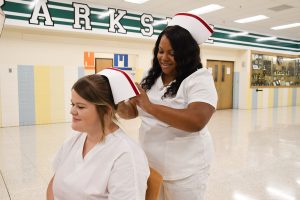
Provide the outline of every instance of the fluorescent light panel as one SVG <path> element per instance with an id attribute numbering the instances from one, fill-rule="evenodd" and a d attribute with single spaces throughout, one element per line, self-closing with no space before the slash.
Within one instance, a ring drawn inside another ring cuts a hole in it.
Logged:
<path id="1" fill-rule="evenodd" d="M 248 17 L 250 18 L 245 18 L 237 20 L 233 21 L 235 22 L 238 23 L 248 23 L 256 21 L 265 20 L 263 19 L 267 19 L 270 18 L 264 15 L 256 15 L 258 16 Z"/>
<path id="2" fill-rule="evenodd" d="M 124 0 L 124 1 L 137 4 L 142 4 L 150 0 Z"/>
<path id="3" fill-rule="evenodd" d="M 270 28 L 274 30 L 278 30 L 292 28 L 300 26 L 300 23 L 291 23 L 293 24 L 289 24 L 273 27 Z"/>
<path id="4" fill-rule="evenodd" d="M 188 12 L 196 15 L 199 15 L 215 11 L 221 9 L 225 8 L 217 4 L 211 4 L 206 6 L 204 6 L 190 11 Z"/>

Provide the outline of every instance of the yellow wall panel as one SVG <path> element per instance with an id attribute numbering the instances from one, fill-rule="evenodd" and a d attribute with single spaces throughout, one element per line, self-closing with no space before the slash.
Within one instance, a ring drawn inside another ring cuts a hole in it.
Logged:
<path id="1" fill-rule="evenodd" d="M 65 122 L 64 93 L 64 68 L 62 67 L 51 67 L 50 70 L 50 89 L 51 109 L 51 123 L 64 122 Z"/>
<path id="2" fill-rule="evenodd" d="M 269 97 L 268 103 L 268 107 L 273 107 L 274 105 L 274 90 L 275 89 L 271 88 L 270 87 L 269 92 L 268 99 Z"/>
<path id="3" fill-rule="evenodd" d="M 292 106 L 292 88 L 288 88 L 288 98 L 287 96 L 288 99 L 287 104 L 288 106 Z"/>
<path id="4" fill-rule="evenodd" d="M 282 106 L 283 98 L 283 90 L 282 92 L 281 88 L 279 88 L 278 93 L 278 107 Z"/>
<path id="5" fill-rule="evenodd" d="M 247 103 L 246 106 L 247 104 L 247 109 L 252 109 L 252 91 L 249 87 L 247 94 L 247 100 L 246 98 Z"/>
<path id="6" fill-rule="evenodd" d="M 278 107 L 284 106 L 283 105 L 283 98 L 285 98 L 287 97 L 284 97 L 284 93 L 283 89 L 280 88 L 278 91 Z"/>
<path id="7" fill-rule="evenodd" d="M 47 66 L 35 66 L 34 69 L 34 76 L 35 100 L 36 124 L 46 124 L 51 122 L 51 114 L 50 109 L 51 103 L 50 105 L 51 100 L 50 95 L 50 74 L 49 76 L 50 68 Z"/>
<path id="8" fill-rule="evenodd" d="M 0 127 L 2 127 L 2 110 L 1 109 L 2 105 L 1 100 L 1 95 L 0 97 Z M 1 84 L 0 86 L 0 95 L 1 93 Z M 1 81 L 1 80 L 0 79 L 0 81 Z"/>
<path id="9" fill-rule="evenodd" d="M 300 88 L 297 88 L 297 92 L 296 101 L 296 105 L 299 106 L 300 106 Z"/>

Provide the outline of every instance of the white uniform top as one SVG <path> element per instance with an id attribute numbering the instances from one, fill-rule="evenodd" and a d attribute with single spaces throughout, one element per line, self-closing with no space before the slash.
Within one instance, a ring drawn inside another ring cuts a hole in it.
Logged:
<path id="1" fill-rule="evenodd" d="M 147 181 L 149 174 L 149 168 L 146 157 L 140 146 L 134 142 L 120 129 L 106 136 L 104 141 L 98 144 L 90 150 L 83 159 L 82 154 L 83 146 L 87 135 L 83 133 L 77 133 L 65 142 L 57 154 L 53 164 L 55 172 L 55 177 L 53 183 L 53 191 L 55 200 L 130 200 L 140 200 L 145 199 L 145 194 L 147 187 Z"/>
<path id="2" fill-rule="evenodd" d="M 147 156 L 149 165 L 160 172 L 165 180 L 174 180 L 184 178 L 198 171 L 209 164 L 211 160 L 213 152 L 213 147 L 209 132 L 206 126 L 198 132 L 187 132 L 173 127 L 157 119 L 151 115 L 138 108 L 139 114 L 141 118 L 142 122 L 140 129 L 140 142 Z M 163 86 L 163 82 L 160 76 L 149 91 L 147 91 L 147 95 L 152 103 L 159 104 L 174 108 L 181 109 L 186 108 L 191 102 L 204 102 L 216 107 L 217 103 L 217 94 L 211 73 L 205 68 L 201 68 L 183 80 L 175 97 L 173 98 L 162 98 L 167 88 Z"/>

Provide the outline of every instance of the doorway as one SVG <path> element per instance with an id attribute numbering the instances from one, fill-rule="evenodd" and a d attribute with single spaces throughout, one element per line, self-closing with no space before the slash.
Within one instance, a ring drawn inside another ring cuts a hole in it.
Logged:
<path id="1" fill-rule="evenodd" d="M 102 70 L 106 68 L 110 68 L 113 67 L 113 59 L 107 58 L 96 58 L 95 61 L 95 73 L 97 73 Z"/>
<path id="2" fill-rule="evenodd" d="M 215 85 L 218 95 L 218 100 L 217 109 L 230 109 L 232 108 L 233 100 L 233 86 L 234 62 L 229 61 L 225 61 L 207 60 L 207 67 L 212 73 L 214 80 Z"/>

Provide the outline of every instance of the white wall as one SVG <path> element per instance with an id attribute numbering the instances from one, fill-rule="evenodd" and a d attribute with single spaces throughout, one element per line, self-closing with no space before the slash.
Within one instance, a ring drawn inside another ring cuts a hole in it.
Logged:
<path id="1" fill-rule="evenodd" d="M 0 125 L 3 126 L 15 126 L 19 125 L 19 111 L 18 92 L 17 71 L 17 67 L 15 66 L 9 66 L 12 71 L 10 73 L 6 66 L 0 65 L 0 99 L 1 97 L 0 104 L 0 116 L 1 114 L 0 121 L 1 119 Z"/>
<path id="2" fill-rule="evenodd" d="M 152 56 L 152 50 L 155 41 L 151 40 L 131 39 L 117 37 L 107 36 L 91 35 L 83 33 L 76 33 L 52 31 L 45 31 L 37 29 L 29 29 L 6 27 L 0 39 L 0 116 L 0 126 L 19 126 L 18 79 L 18 74 L 17 65 L 45 66 L 49 66 L 53 68 L 58 67 L 62 67 L 64 72 L 64 84 L 63 82 L 64 97 L 51 96 L 51 111 L 56 111 L 52 117 L 52 122 L 61 122 L 62 118 L 58 119 L 55 113 L 60 112 L 57 105 L 64 105 L 64 114 L 58 116 L 64 116 L 66 122 L 71 120 L 69 112 L 70 104 L 70 89 L 73 84 L 78 78 L 78 67 L 83 67 L 84 53 L 86 51 L 114 53 L 129 54 L 137 55 L 136 63 L 136 70 L 140 75 L 144 69 L 150 67 Z M 9 68 L 12 68 L 12 73 L 9 73 Z M 62 103 L 56 102 L 61 98 Z M 85 73 L 92 73 L 89 70 Z M 50 74 L 54 71 L 53 69 Z"/>
<path id="3" fill-rule="evenodd" d="M 83 66 L 84 51 L 104 52 L 111 53 L 122 53 L 135 54 L 139 56 L 138 61 L 138 67 L 149 67 L 151 63 L 150 61 L 152 56 L 152 49 L 154 45 L 154 41 L 143 40 L 139 39 L 130 39 L 126 38 L 92 35 L 81 33 L 74 33 L 64 32 L 36 30 L 5 28 L 0 41 L 0 56 L 1 64 L 8 64 L 12 65 L 23 64 L 29 64 L 33 65 L 38 64 L 45 64 L 53 66 L 75 66 L 73 67 Z"/>

